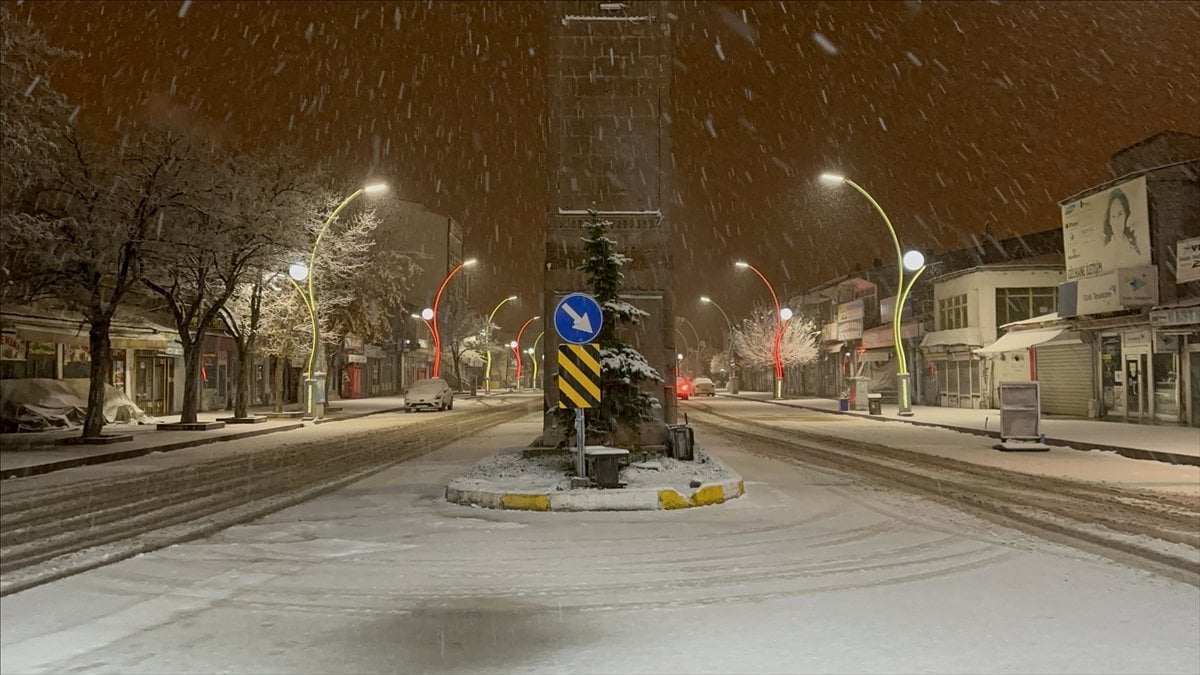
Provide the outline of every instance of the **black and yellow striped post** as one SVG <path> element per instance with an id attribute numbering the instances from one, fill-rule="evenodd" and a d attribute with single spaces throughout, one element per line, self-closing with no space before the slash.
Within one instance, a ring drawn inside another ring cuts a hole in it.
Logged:
<path id="1" fill-rule="evenodd" d="M 586 477 L 585 442 L 586 427 L 585 409 L 597 407 L 601 401 L 600 378 L 600 348 L 598 344 L 561 344 L 558 348 L 558 408 L 575 410 L 576 441 L 577 449 L 576 465 L 577 477 Z"/>
<path id="2" fill-rule="evenodd" d="M 600 380 L 600 349 L 598 344 L 561 344 L 558 348 L 558 407 L 565 409 L 583 409 L 597 407 L 601 401 Z"/>

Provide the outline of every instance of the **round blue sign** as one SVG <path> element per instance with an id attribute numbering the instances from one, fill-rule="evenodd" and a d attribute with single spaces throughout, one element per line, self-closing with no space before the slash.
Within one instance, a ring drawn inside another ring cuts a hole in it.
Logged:
<path id="1" fill-rule="evenodd" d="M 557 332 L 564 341 L 575 344 L 591 343 L 598 335 L 602 327 L 603 317 L 601 309 L 595 298 L 585 293 L 572 293 L 559 300 L 554 313 L 554 324 Z"/>

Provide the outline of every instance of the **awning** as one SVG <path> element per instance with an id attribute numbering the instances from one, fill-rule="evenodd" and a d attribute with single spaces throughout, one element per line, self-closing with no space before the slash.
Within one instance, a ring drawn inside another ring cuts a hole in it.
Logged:
<path id="1" fill-rule="evenodd" d="M 1055 328 L 1021 330 L 1008 332 L 992 344 L 982 348 L 974 350 L 975 354 L 986 355 L 1023 350 L 1053 340 L 1067 329 L 1063 327 Z"/>
<path id="2" fill-rule="evenodd" d="M 841 351 L 845 343 L 840 341 L 825 345 L 824 350 L 829 353 L 837 353 Z"/>

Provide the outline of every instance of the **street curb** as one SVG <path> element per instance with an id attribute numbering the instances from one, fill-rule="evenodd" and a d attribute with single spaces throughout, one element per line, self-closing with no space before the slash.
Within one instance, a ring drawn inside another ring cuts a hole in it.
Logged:
<path id="1" fill-rule="evenodd" d="M 586 492 L 512 493 L 462 489 L 447 486 L 445 495 L 448 502 L 464 505 L 504 510 L 579 512 L 586 511 L 621 511 L 672 510 L 705 506 L 722 503 L 745 495 L 744 480 L 740 476 L 720 482 L 704 484 L 687 496 L 672 488 L 651 488 L 600 490 Z"/>
<path id="2" fill-rule="evenodd" d="M 67 469 L 112 462 L 139 457 L 158 452 L 167 452 L 217 443 L 252 438 L 258 436 L 304 428 L 302 421 L 277 427 L 259 429 L 213 437 L 202 437 L 167 444 L 80 457 L 17 468 L 3 471 L 2 479 L 30 477 Z M 402 411 L 404 407 L 383 409 L 372 411 L 316 420 L 314 424 L 357 419 L 377 414 Z"/>
<path id="3" fill-rule="evenodd" d="M 1047 444 L 1068 447 L 1072 449 L 1084 451 L 1097 450 L 1111 452 L 1134 459 L 1149 460 L 1179 465 L 1200 466 L 1200 456 L 1103 444 L 1046 436 L 1043 442 Z M 882 422 L 900 422 L 916 426 L 945 429 L 990 438 L 1001 439 L 999 431 L 957 426 L 896 417 L 888 417 L 860 414 L 848 411 L 830 410 L 818 407 L 730 394 L 720 394 L 720 396 L 830 414 Z"/>

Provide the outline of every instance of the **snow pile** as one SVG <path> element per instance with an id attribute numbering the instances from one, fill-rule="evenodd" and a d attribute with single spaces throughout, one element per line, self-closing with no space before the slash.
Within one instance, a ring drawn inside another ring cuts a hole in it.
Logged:
<path id="1" fill-rule="evenodd" d="M 570 480 L 574 473 L 575 455 L 572 451 L 526 458 L 518 452 L 506 452 L 488 457 L 469 468 L 449 483 L 450 489 L 498 492 L 543 493 L 591 490 L 596 488 L 571 488 Z M 737 479 L 738 475 L 717 459 L 695 450 L 696 461 L 682 461 L 669 457 L 654 457 L 642 462 L 642 452 L 631 452 L 632 461 L 620 470 L 620 480 L 626 484 L 626 489 L 657 489 L 672 488 L 684 494 L 691 494 L 699 485 Z"/>
<path id="2" fill-rule="evenodd" d="M 82 426 L 86 416 L 90 380 L 83 378 L 54 379 L 49 378 L 26 378 L 0 381 L 0 427 L 7 430 L 36 431 L 51 429 L 73 429 Z M 103 414 L 106 424 L 147 424 L 153 422 L 124 392 L 106 383 Z"/>

